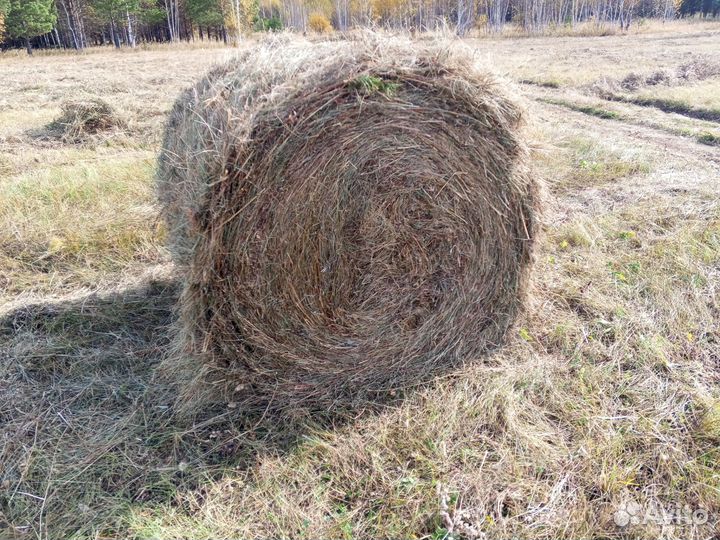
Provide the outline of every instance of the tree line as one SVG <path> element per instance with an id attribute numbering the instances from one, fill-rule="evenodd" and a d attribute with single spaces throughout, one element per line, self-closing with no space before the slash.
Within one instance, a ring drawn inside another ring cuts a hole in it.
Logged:
<path id="1" fill-rule="evenodd" d="M 31 55 L 33 48 L 70 48 L 81 50 L 92 45 L 135 46 L 140 43 L 206 40 L 236 41 L 249 32 L 287 30 L 325 32 L 333 29 L 344 31 L 357 26 L 372 26 L 420 32 L 450 26 L 461 36 L 475 27 L 498 33 L 507 24 L 513 24 L 529 32 L 539 32 L 551 27 L 570 26 L 589 21 L 599 25 L 615 25 L 626 30 L 635 18 L 720 17 L 720 0 L 0 0 L 0 38 L 3 48 L 24 46 Z"/>

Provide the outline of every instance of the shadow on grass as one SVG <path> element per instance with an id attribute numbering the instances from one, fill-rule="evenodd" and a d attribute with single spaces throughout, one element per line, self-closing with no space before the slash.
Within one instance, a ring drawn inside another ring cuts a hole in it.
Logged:
<path id="1" fill-rule="evenodd" d="M 197 489 L 208 481 L 252 466 L 260 455 L 286 453 L 313 424 L 306 422 L 286 423 L 275 418 L 243 416 L 242 411 L 208 411 L 206 417 L 180 421 L 173 416 L 174 391 L 155 378 L 154 371 L 168 345 L 174 306 L 180 289 L 173 281 L 153 281 L 143 286 L 106 295 L 94 294 L 64 302 L 26 305 L 0 317 L 0 534 L 30 534 L 50 538 L 123 534 L 123 516 L 130 505 L 174 502 L 181 491 Z"/>

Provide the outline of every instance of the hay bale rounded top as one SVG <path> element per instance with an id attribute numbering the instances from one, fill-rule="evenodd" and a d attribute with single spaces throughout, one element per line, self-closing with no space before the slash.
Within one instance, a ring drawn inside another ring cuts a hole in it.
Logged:
<path id="1" fill-rule="evenodd" d="M 184 275 L 179 354 L 167 361 L 192 378 L 185 392 L 189 400 L 201 394 L 258 407 L 284 408 L 305 404 L 314 409 L 385 397 L 497 346 L 522 305 L 537 227 L 538 189 L 526 166 L 526 150 L 519 136 L 521 112 L 498 82 L 474 67 L 469 53 L 441 46 L 420 46 L 405 41 L 372 38 L 346 42 L 262 44 L 216 70 L 180 97 L 172 112 L 160 161 L 159 194 L 168 226 L 171 250 Z"/>

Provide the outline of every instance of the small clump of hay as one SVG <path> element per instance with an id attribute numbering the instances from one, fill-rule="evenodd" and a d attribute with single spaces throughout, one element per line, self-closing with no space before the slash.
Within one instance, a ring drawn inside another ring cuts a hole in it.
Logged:
<path id="1" fill-rule="evenodd" d="M 720 62 L 704 57 L 699 57 L 678 66 L 673 70 L 665 69 L 659 69 L 648 74 L 631 72 L 620 80 L 606 77 L 591 84 L 588 89 L 601 96 L 612 98 L 614 92 L 635 92 L 649 86 L 676 86 L 708 79 L 720 75 Z"/>
<path id="2" fill-rule="evenodd" d="M 185 402 L 232 402 L 250 407 L 327 409 L 386 398 L 498 346 L 523 304 L 538 226 L 538 185 L 527 169 L 527 152 L 520 134 L 523 114 L 500 83 L 474 67 L 469 52 L 374 38 L 349 42 L 262 44 L 225 66 L 218 67 L 179 99 L 171 114 L 159 166 L 159 196 L 169 230 L 170 248 L 184 277 L 178 351 L 165 361 L 164 368 L 190 377 L 183 394 Z"/>
<path id="3" fill-rule="evenodd" d="M 120 127 L 124 127 L 125 123 L 119 116 L 113 107 L 102 99 L 96 98 L 90 99 L 63 102 L 61 114 L 53 123 L 51 127 L 60 133 L 62 138 L 68 140 L 82 140 L 88 136 L 95 135 Z"/>

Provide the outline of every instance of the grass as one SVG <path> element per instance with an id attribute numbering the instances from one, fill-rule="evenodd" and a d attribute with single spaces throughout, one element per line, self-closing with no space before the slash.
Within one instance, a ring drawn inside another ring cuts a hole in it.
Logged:
<path id="1" fill-rule="evenodd" d="M 362 75 L 354 80 L 349 82 L 349 87 L 352 88 L 362 95 L 371 95 L 377 93 L 383 94 L 387 96 L 391 96 L 396 92 L 400 85 L 396 83 L 384 80 L 380 77 L 372 75 Z"/>
<path id="2" fill-rule="evenodd" d="M 638 174 L 650 172 L 650 165 L 639 157 L 633 156 L 625 156 L 616 150 L 607 150 L 593 141 L 576 139 L 569 142 L 569 147 L 574 156 L 576 168 L 572 176 L 572 183 L 581 187 L 594 186 L 618 180 Z"/>
<path id="3" fill-rule="evenodd" d="M 596 140 L 579 135 L 558 139 L 554 144 L 555 150 L 544 158 L 542 163 L 544 173 L 550 182 L 550 186 L 555 192 L 566 193 L 588 188 L 593 188 L 619 181 L 638 175 L 649 173 L 652 169 L 648 160 L 641 152 L 631 149 L 613 147 Z"/>
<path id="4" fill-rule="evenodd" d="M 599 39 L 574 38 L 554 39 L 537 36 L 518 39 L 503 39 L 491 35 L 484 38 L 470 40 L 471 45 L 477 49 L 478 60 L 493 70 L 510 75 L 517 81 L 555 81 L 564 88 L 580 87 L 606 77 L 617 77 L 621 80 L 627 73 L 639 71 L 650 73 L 685 61 L 689 58 L 704 55 L 715 58 L 717 36 L 713 34 L 716 23 L 688 24 L 688 21 L 676 21 L 660 29 L 652 25 L 632 30 L 630 36 L 625 35 L 609 36 Z M 632 52 L 628 51 L 628 42 L 633 44 Z"/>
<path id="5" fill-rule="evenodd" d="M 710 78 L 699 82 L 668 86 L 661 85 L 650 87 L 645 87 L 638 93 L 617 93 L 607 92 L 605 98 L 616 101 L 623 101 L 647 107 L 652 107 L 665 111 L 703 120 L 720 121 L 720 81 L 716 78 Z"/>
<path id="6" fill-rule="evenodd" d="M 168 391 L 154 385 L 147 360 L 162 346 L 157 329 L 168 321 L 172 296 L 161 291 L 126 294 L 124 299 L 84 298 L 68 309 L 23 311 L 22 328 L 45 347 L 30 350 L 22 360 L 26 378 L 46 381 L 52 391 L 31 414 L 45 432 L 57 434 L 55 459 L 39 450 L 23 454 L 25 492 L 51 495 L 46 521 L 88 535 L 155 537 L 430 537 L 443 534 L 442 499 L 449 501 L 447 512 L 455 528 L 473 527 L 493 537 L 525 534 L 528 515 L 553 534 L 577 537 L 616 530 L 606 509 L 630 497 L 645 503 L 656 500 L 716 509 L 720 474 L 716 461 L 707 458 L 717 446 L 717 402 L 698 367 L 710 359 L 701 352 L 719 336 L 708 295 L 712 290 L 710 279 L 720 258 L 720 215 L 690 214 L 648 221 L 648 209 L 659 215 L 657 207 L 633 206 L 588 225 L 581 220 L 550 230 L 541 254 L 538 303 L 546 303 L 544 310 L 523 320 L 526 337 L 518 335 L 507 349 L 484 365 L 473 366 L 428 387 L 385 412 L 327 427 L 306 420 L 296 427 L 295 442 L 284 448 L 271 443 L 279 434 L 266 426 L 244 429 L 240 421 L 175 426 L 162 413 Z M 87 442 L 81 450 L 63 432 L 68 429 L 53 411 L 68 412 L 68 408 L 92 424 L 81 426 Z M 15 515 L 31 517 L 41 506 L 34 499 L 12 507 Z M 68 515 L 59 494 L 70 495 L 85 511 Z M 98 358 L 91 350 L 111 344 L 108 361 L 88 369 Z M 95 396 L 73 405 L 62 401 L 82 390 Z M 76 488 L 76 462 L 93 463 Z M 587 239 L 563 248 L 561 239 L 580 235 Z M 72 360 L 63 367 L 57 361 L 70 351 Z M 121 360 L 132 342 L 133 361 Z M 16 346 L 30 336 L 19 334 L 13 339 Z M 106 333 L 124 336 L 120 342 Z"/>
<path id="7" fill-rule="evenodd" d="M 0 124 L 3 135 L 7 136 L 18 135 L 31 128 L 40 128 L 52 121 L 58 111 L 51 108 L 45 108 L 43 109 L 37 109 L 33 111 L 11 109 L 0 111 Z"/>
<path id="8" fill-rule="evenodd" d="M 53 166 L 9 177 L 0 186 L 0 265 L 12 269 L 15 278 L 5 287 L 7 295 L 33 289 L 43 289 L 44 285 L 57 287 L 58 274 L 65 274 L 64 279 L 92 283 L 100 272 L 120 271 L 135 262 L 158 262 L 156 209 L 150 180 L 154 169 L 153 159 L 146 155 L 140 157 L 124 157 L 108 156 L 100 163 Z"/>
<path id="9" fill-rule="evenodd" d="M 676 118 L 668 116 L 659 110 L 651 113 L 646 108 L 637 108 L 632 105 L 620 105 L 615 102 L 614 107 L 621 110 L 609 110 L 605 108 L 599 98 L 592 98 L 578 94 L 571 94 L 572 98 L 550 97 L 543 95 L 533 97 L 536 101 L 562 107 L 574 111 L 604 119 L 615 120 L 627 124 L 647 127 L 665 132 L 674 136 L 691 138 L 701 144 L 712 146 L 720 145 L 720 140 L 715 131 L 716 124 L 706 120 L 699 121 L 691 117 Z"/>
<path id="10" fill-rule="evenodd" d="M 707 131 L 697 134 L 697 140 L 702 144 L 713 146 L 720 146 L 720 135 Z"/>
<path id="11" fill-rule="evenodd" d="M 657 99 L 670 102 L 683 103 L 688 107 L 713 111 L 720 112 L 720 79 L 716 78 L 711 78 L 706 80 L 690 84 L 667 87 L 657 87 L 650 91 L 645 91 L 641 92 L 639 97 L 647 99 Z"/>
<path id="12" fill-rule="evenodd" d="M 577 109 L 578 111 L 588 115 L 593 116 L 604 119 L 618 119 L 620 115 L 616 112 L 592 106 L 579 106 Z"/>
<path id="13" fill-rule="evenodd" d="M 569 101 L 568 100 L 552 98 L 541 98 L 540 101 L 551 104 L 562 106 L 581 113 L 603 119 L 609 119 L 618 120 L 623 117 L 618 112 L 605 109 L 597 106 L 580 104 Z"/>
<path id="14" fill-rule="evenodd" d="M 539 87 L 557 89 L 563 85 L 559 81 L 555 80 L 531 79 L 524 79 L 518 82 L 522 84 L 534 85 Z"/>
<path id="15" fill-rule="evenodd" d="M 59 538 L 468 538 L 707 538 L 714 534 L 720 514 L 720 374 L 717 367 L 720 320 L 717 285 L 720 262 L 720 211 L 711 163 L 675 148 L 672 132 L 656 144 L 622 132 L 623 117 L 601 123 L 592 112 L 569 119 L 543 103 L 536 103 L 536 169 L 550 184 L 545 236 L 538 254 L 531 305 L 500 352 L 422 387 L 383 409 L 327 418 L 246 417 L 232 405 L 192 419 L 173 415 L 173 388 L 155 369 L 168 347 L 179 286 L 162 253 L 163 232 L 156 227 L 152 177 L 164 111 L 187 81 L 226 51 L 160 48 L 123 54 L 94 50 L 80 58 L 65 54 L 1 58 L 9 74 L 0 94 L 5 122 L 0 122 L 0 411 L 0 537 Z M 60 100 L 77 92 L 68 75 L 88 82 L 85 92 L 105 99 L 129 118 L 123 138 L 95 139 L 86 144 L 40 139 L 29 133 L 58 117 L 47 95 Z M 593 47 L 588 40 L 529 39 L 484 41 L 484 54 L 517 79 L 567 72 L 566 52 Z M 607 55 L 626 49 L 631 38 L 649 72 L 660 63 L 657 40 L 669 39 L 661 52 L 676 57 L 717 38 L 694 25 L 687 35 L 656 34 L 648 41 L 632 36 L 602 38 Z M 707 509 L 711 521 L 705 526 L 643 524 L 620 529 L 613 513 L 627 503 Z M 592 78 L 614 60 L 601 56 L 596 65 L 582 63 L 582 53 L 568 83 Z"/>
<path id="16" fill-rule="evenodd" d="M 643 96 L 635 96 L 613 97 L 610 99 L 627 101 L 638 105 L 657 108 L 665 112 L 680 114 L 687 116 L 704 120 L 716 121 L 720 121 L 720 109 L 713 109 L 697 107 L 686 101 L 678 99 Z"/>

